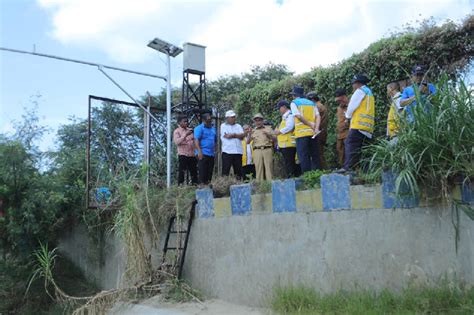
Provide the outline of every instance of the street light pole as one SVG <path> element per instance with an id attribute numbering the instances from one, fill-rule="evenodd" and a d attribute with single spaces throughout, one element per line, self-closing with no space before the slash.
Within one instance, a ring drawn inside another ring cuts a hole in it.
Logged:
<path id="1" fill-rule="evenodd" d="M 167 187 L 169 188 L 171 185 L 171 72 L 170 59 L 170 55 L 171 54 L 167 53 L 167 77 L 166 75 L 167 81 L 166 107 L 167 133 L 167 157 L 166 155 L 167 161 Z"/>
<path id="2" fill-rule="evenodd" d="M 167 56 L 167 74 L 166 78 L 167 84 L 166 103 L 167 137 L 167 154 L 166 152 L 167 164 L 166 168 L 167 174 L 167 187 L 169 188 L 171 185 L 171 72 L 170 57 L 175 57 L 181 53 L 183 49 L 158 38 L 155 38 L 148 43 L 148 47 L 163 53 Z"/>

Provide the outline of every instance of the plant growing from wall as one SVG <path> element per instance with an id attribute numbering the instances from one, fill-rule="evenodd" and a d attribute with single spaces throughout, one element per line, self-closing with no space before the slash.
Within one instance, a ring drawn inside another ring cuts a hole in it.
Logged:
<path id="1" fill-rule="evenodd" d="M 329 173 L 329 171 L 321 170 L 312 170 L 314 171 L 305 172 L 302 177 L 303 179 L 304 186 L 307 188 L 320 188 L 321 186 L 321 176 Z"/>

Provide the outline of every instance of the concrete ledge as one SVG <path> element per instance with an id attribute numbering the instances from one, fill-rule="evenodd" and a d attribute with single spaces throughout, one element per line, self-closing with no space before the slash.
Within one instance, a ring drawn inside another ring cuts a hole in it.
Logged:
<path id="1" fill-rule="evenodd" d="M 407 186 L 402 184 L 399 190 L 400 194 L 398 197 L 396 194 L 396 185 L 395 181 L 397 176 L 391 172 L 384 172 L 382 175 L 383 208 L 413 208 L 419 206 L 419 196 L 412 196 Z"/>
<path id="2" fill-rule="evenodd" d="M 350 177 L 346 175 L 334 174 L 330 174 L 321 176 L 322 203 L 324 211 L 338 210 L 347 209 L 351 209 L 350 182 Z"/>
<path id="3" fill-rule="evenodd" d="M 252 209 L 251 196 L 251 184 L 243 184 L 241 185 L 234 185 L 230 187 L 231 201 L 231 205 L 232 215 L 247 215 L 251 214 Z"/>
<path id="4" fill-rule="evenodd" d="M 441 198 L 421 192 L 421 196 L 411 196 L 405 184 L 400 188 L 401 196 L 396 196 L 396 175 L 390 172 L 384 172 L 382 184 L 370 186 L 362 185 L 350 185 L 350 176 L 338 174 L 322 175 L 321 180 L 321 189 L 313 189 L 296 191 L 296 186 L 303 183 L 301 178 L 297 179 L 277 180 L 272 182 L 272 193 L 251 195 L 251 184 L 234 185 L 230 187 L 231 197 L 213 199 L 213 191 L 208 188 L 196 190 L 196 197 L 198 201 L 198 218 L 222 218 L 224 217 L 267 213 L 328 211 L 339 210 L 390 209 L 399 208 L 428 207 L 444 204 Z M 474 186 L 472 182 L 467 182 L 453 187 L 452 196 L 454 200 L 470 205 L 474 205 Z"/>
<path id="5" fill-rule="evenodd" d="M 382 186 L 380 185 L 369 186 L 361 185 L 350 186 L 351 204 L 351 209 L 378 209 L 383 208 L 382 195 Z"/>
<path id="6" fill-rule="evenodd" d="M 321 189 L 313 189 L 315 190 L 296 191 L 296 207 L 298 212 L 306 212 L 323 211 L 322 198 L 322 194 Z"/>
<path id="7" fill-rule="evenodd" d="M 272 205 L 274 213 L 289 212 L 296 212 L 296 195 L 295 180 L 291 179 L 280 181 L 272 181 Z"/>
<path id="8" fill-rule="evenodd" d="M 203 188 L 205 189 L 197 189 L 196 191 L 197 207 L 198 217 L 201 218 L 207 218 L 214 217 L 214 210 L 213 193 L 212 189 L 208 188 Z"/>

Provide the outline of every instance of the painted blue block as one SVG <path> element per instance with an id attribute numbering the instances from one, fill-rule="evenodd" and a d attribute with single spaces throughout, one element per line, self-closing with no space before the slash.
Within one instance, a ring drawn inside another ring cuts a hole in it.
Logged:
<path id="1" fill-rule="evenodd" d="M 350 186 L 350 176 L 338 174 L 330 174 L 321 176 L 321 182 L 322 200 L 323 210 L 328 211 L 346 209 L 351 209 Z"/>
<path id="2" fill-rule="evenodd" d="M 251 184 L 243 184 L 241 185 L 234 185 L 230 187 L 231 205 L 232 215 L 247 215 L 251 214 Z"/>
<path id="3" fill-rule="evenodd" d="M 272 181 L 272 207 L 274 213 L 289 212 L 296 212 L 296 195 L 295 180 L 291 179 L 280 181 Z"/>
<path id="4" fill-rule="evenodd" d="M 395 183 L 397 176 L 390 171 L 382 173 L 382 186 L 383 204 L 384 208 L 411 208 L 419 206 L 419 196 L 413 196 L 410 191 L 406 184 L 402 183 L 399 190 L 400 193 L 397 197 L 396 192 L 396 183 Z"/>
<path id="5" fill-rule="evenodd" d="M 196 195 L 198 215 L 199 218 L 207 218 L 214 217 L 214 212 L 213 193 L 212 189 L 208 188 L 203 188 L 205 189 L 197 189 L 196 191 Z"/>
<path id="6" fill-rule="evenodd" d="M 462 198 L 462 202 L 468 204 L 474 204 L 474 182 L 472 181 L 465 181 L 467 182 L 463 182 L 461 192 Z"/>

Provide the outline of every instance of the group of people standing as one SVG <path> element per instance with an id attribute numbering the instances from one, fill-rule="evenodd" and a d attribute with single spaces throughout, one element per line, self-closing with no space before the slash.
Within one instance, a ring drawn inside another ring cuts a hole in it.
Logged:
<path id="1" fill-rule="evenodd" d="M 294 177 L 311 170 L 326 169 L 327 165 L 324 155 L 328 131 L 328 110 L 315 92 L 304 93 L 303 87 L 295 85 L 289 94 L 292 100 L 280 100 L 275 106 L 282 118 L 278 127 L 274 129 L 265 120 L 262 114 L 258 113 L 253 116 L 254 128 L 247 125 L 242 126 L 236 122 L 236 114 L 232 109 L 225 113 L 225 121 L 220 127 L 220 134 L 222 157 L 222 175 L 229 176 L 231 168 L 238 179 L 254 177 L 258 180 L 273 180 L 273 154 L 275 149 L 281 153 L 283 159 L 287 177 Z M 335 172 L 344 173 L 355 169 L 361 158 L 362 149 L 372 138 L 375 125 L 375 99 L 371 89 L 367 85 L 370 81 L 368 77 L 362 74 L 356 74 L 351 81 L 353 93 L 349 99 L 345 90 L 340 88 L 335 91 L 335 100 L 339 105 L 337 109 L 336 147 L 340 169 Z M 212 123 L 211 114 L 202 114 L 202 123 L 193 130 L 189 128 L 187 116 L 178 118 L 179 127 L 174 132 L 174 141 L 178 148 L 179 163 L 178 168 L 178 184 L 184 183 L 184 172 L 189 171 L 193 185 L 210 183 L 214 166 L 214 158 L 216 153 L 217 133 Z M 398 120 L 404 112 L 408 122 L 415 120 L 413 113 L 416 104 L 415 91 L 418 90 L 422 96 L 429 96 L 436 93 L 435 87 L 425 81 L 425 68 L 416 65 L 413 70 L 413 84 L 405 88 L 401 94 L 398 82 L 392 82 L 387 85 L 387 93 L 391 101 L 387 122 L 387 136 L 395 143 L 398 130 Z"/>

